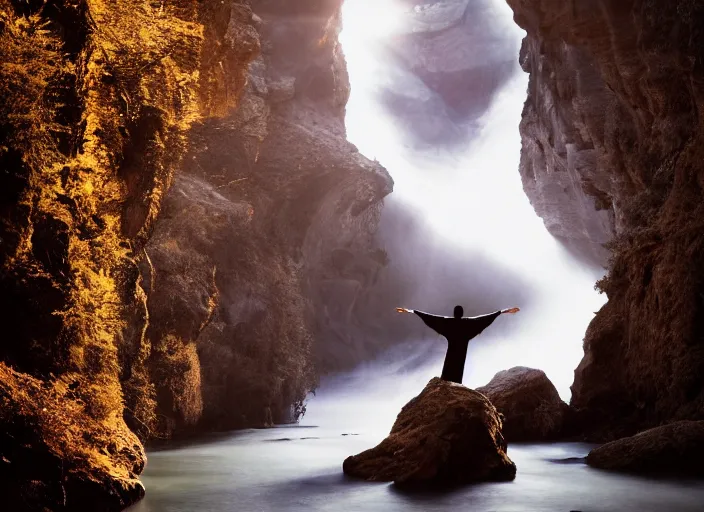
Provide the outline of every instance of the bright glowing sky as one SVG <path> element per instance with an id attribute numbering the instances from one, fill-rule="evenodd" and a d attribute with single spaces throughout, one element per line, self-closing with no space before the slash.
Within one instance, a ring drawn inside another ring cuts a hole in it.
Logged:
<path id="1" fill-rule="evenodd" d="M 429 151 L 421 155 L 411 153 L 403 147 L 395 122 L 378 103 L 376 92 L 388 75 L 388 64 L 380 61 L 380 47 L 385 37 L 403 30 L 403 13 L 395 0 L 347 0 L 343 9 L 344 28 L 340 38 L 347 58 L 352 88 L 346 119 L 349 139 L 367 156 L 379 160 L 389 171 L 397 184 L 390 200 L 405 202 L 423 213 L 438 235 L 468 251 L 479 251 L 521 273 L 538 291 L 539 299 L 510 320 L 521 323 L 521 333 L 506 340 L 488 330 L 482 334 L 482 343 L 470 344 L 465 384 L 473 387 L 484 384 L 498 371 L 519 365 L 544 369 L 565 400 L 569 400 L 574 370 L 583 356 L 582 340 L 588 324 L 606 299 L 592 289 L 599 272 L 580 267 L 548 233 L 524 194 L 518 169 L 520 152 L 519 125 L 528 79 L 517 64 L 518 50 L 524 33 L 512 21 L 512 14 L 504 0 L 495 0 L 496 22 L 503 24 L 508 37 L 514 40 L 516 67 L 512 79 L 497 95 L 483 122 L 482 134 L 462 153 L 450 155 Z M 421 375 L 419 382 L 439 371 L 439 361 L 428 375 Z M 406 389 L 398 391 L 405 397 Z M 371 382 L 366 376 L 360 381 Z"/>

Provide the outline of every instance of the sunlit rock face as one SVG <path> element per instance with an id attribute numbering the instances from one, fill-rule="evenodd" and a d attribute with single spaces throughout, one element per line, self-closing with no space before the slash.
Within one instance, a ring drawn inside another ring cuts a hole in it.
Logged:
<path id="1" fill-rule="evenodd" d="M 297 418 L 303 397 L 314 384 L 313 314 L 326 298 L 321 282 L 364 280 L 385 262 L 370 242 L 382 198 L 391 191 L 392 181 L 379 165 L 364 159 L 344 138 L 343 114 L 350 88 L 337 39 L 339 1 L 301 3 L 180 0 L 166 3 L 91 0 L 57 3 L 0 0 L 0 165 L 0 315 L 9 329 L 0 347 L 0 468 L 3 496 L 12 509 L 122 509 L 144 495 L 138 476 L 144 466 L 143 440 L 197 429 L 260 425 Z M 340 248 L 360 261 L 358 266 L 334 266 Z"/>
<path id="2" fill-rule="evenodd" d="M 703 211 L 702 107 L 704 99 L 704 5 L 689 1 L 629 2 L 605 0 L 592 4 L 539 0 L 510 0 L 517 22 L 529 33 L 520 56 L 525 69 L 532 74 L 521 130 L 524 142 L 521 169 L 526 191 L 552 233 L 584 243 L 599 244 L 615 234 L 609 275 L 600 285 L 610 299 L 590 325 L 584 342 L 585 356 L 575 373 L 572 405 L 581 410 L 581 424 L 591 437 L 609 438 L 672 420 L 701 418 L 704 413 L 704 280 L 704 250 L 700 222 Z"/>
<path id="3" fill-rule="evenodd" d="M 513 69 L 513 43 L 502 27 L 504 22 L 495 13 L 495 3 L 490 0 L 453 0 L 445 1 L 423 0 L 404 0 L 397 2 L 386 2 L 396 6 L 400 19 L 397 30 L 389 40 L 382 73 L 386 74 L 389 85 L 380 91 L 385 104 L 398 119 L 411 144 L 421 146 L 452 146 L 466 143 L 477 127 L 477 121 L 486 111 L 494 94 L 509 78 Z"/>
<path id="4" fill-rule="evenodd" d="M 152 272 L 151 288 L 147 290 L 151 319 L 148 335 L 155 347 L 151 361 L 157 368 L 175 346 L 181 361 L 199 375 L 199 380 L 160 380 L 162 415 L 168 419 L 167 430 L 188 428 L 226 428 L 262 425 L 293 420 L 302 412 L 302 401 L 315 383 L 315 359 L 321 344 L 336 343 L 328 334 L 332 327 L 349 322 L 349 311 L 387 261 L 373 242 L 382 200 L 392 189 L 391 179 L 381 166 L 364 158 L 345 138 L 344 109 L 350 91 L 345 64 L 338 41 L 340 2 L 315 3 L 265 2 L 253 2 L 248 22 L 254 29 L 261 52 L 249 67 L 246 87 L 236 106 L 193 130 L 190 150 L 165 201 L 164 210 L 147 250 L 153 267 L 143 266 L 144 275 Z M 347 360 L 349 365 L 373 355 L 360 351 Z M 236 20 L 240 8 L 233 5 L 231 19 Z M 324 357 L 317 368 L 324 371 Z"/>
<path id="5" fill-rule="evenodd" d="M 105 2 L 100 0 L 46 2 L 1 0 L 0 5 L 0 199 L 0 317 L 8 329 L 0 344 L 0 485 L 4 506 L 10 510 L 119 510 L 139 499 L 145 491 L 137 479 L 145 464 L 144 450 L 136 434 L 127 427 L 141 424 L 146 435 L 155 416 L 154 388 L 145 364 L 150 348 L 143 336 L 149 316 L 137 266 L 177 162 L 183 155 L 188 132 L 201 112 L 200 90 L 207 92 L 211 66 L 200 58 L 205 47 L 222 43 L 209 31 L 214 22 L 207 11 L 215 2 L 178 1 L 157 8 L 140 1 Z M 227 68 L 232 99 L 239 97 L 244 70 L 255 48 L 243 44 L 219 69 Z"/>

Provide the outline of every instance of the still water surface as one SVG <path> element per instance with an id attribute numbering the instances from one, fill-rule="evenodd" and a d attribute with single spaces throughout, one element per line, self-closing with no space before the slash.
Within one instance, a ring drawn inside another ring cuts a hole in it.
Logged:
<path id="1" fill-rule="evenodd" d="M 509 447 L 509 454 L 519 468 L 515 482 L 480 484 L 445 493 L 409 493 L 389 484 L 369 483 L 348 479 L 342 474 L 341 465 L 344 458 L 374 445 L 385 436 L 382 432 L 350 432 L 340 429 L 310 426 L 241 431 L 186 446 L 152 452 L 143 478 L 148 496 L 130 512 L 275 512 L 285 511 L 386 512 L 404 511 L 549 512 L 611 512 L 632 511 L 655 512 L 704 512 L 704 481 L 660 481 L 608 473 L 589 468 L 579 461 L 568 459 L 585 457 L 590 445 L 575 443 L 540 445 L 514 445 Z"/>

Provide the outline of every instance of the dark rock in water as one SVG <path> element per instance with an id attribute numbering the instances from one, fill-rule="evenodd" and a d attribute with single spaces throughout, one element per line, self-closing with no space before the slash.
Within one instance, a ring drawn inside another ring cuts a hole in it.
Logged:
<path id="1" fill-rule="evenodd" d="M 510 441 L 529 441 L 552 439 L 560 435 L 569 406 L 562 401 L 556 389 L 543 371 L 524 367 L 515 367 L 496 374 L 489 384 L 476 390 L 486 395 L 501 414 L 505 415 L 504 437 Z"/>
<path id="2" fill-rule="evenodd" d="M 638 473 L 688 475 L 695 476 L 704 476 L 704 421 L 682 421 L 644 431 L 636 435 L 608 443 L 591 451 L 587 458 L 587 464 L 596 468 Z"/>
<path id="3" fill-rule="evenodd" d="M 477 392 L 460 385 L 433 378 L 420 394 L 403 407 L 388 437 L 376 447 L 346 459 L 343 465 L 344 474 L 372 481 L 393 481 L 397 483 L 424 483 L 440 485 L 450 485 L 490 480 L 499 481 L 515 479 L 516 467 L 506 454 L 506 445 L 501 431 L 502 421 L 499 414 L 486 397 Z"/>

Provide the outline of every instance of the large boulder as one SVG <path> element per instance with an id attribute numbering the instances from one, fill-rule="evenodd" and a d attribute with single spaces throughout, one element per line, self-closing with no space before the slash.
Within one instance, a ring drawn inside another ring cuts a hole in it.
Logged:
<path id="1" fill-rule="evenodd" d="M 392 428 L 390 435 L 376 447 L 345 459 L 342 470 L 348 475 L 372 481 L 393 481 L 398 484 L 419 483 L 450 485 L 489 480 L 502 481 L 515 479 L 516 467 L 506 454 L 506 443 L 502 434 L 502 418 L 485 396 L 461 385 L 433 378 L 421 393 L 404 406 Z"/>
<path id="2" fill-rule="evenodd" d="M 505 416 L 504 437 L 510 441 L 530 441 L 551 439 L 560 435 L 569 406 L 562 401 L 555 387 L 543 371 L 524 367 L 515 367 L 496 374 L 486 386 L 477 388 L 477 391 L 487 396 L 500 413 Z"/>
<path id="3" fill-rule="evenodd" d="M 594 467 L 604 469 L 636 473 L 646 473 L 655 474 L 659 473 L 704 476 L 704 421 L 682 421 L 644 431 L 636 435 L 608 443 L 591 451 L 587 458 L 587 463 Z"/>

